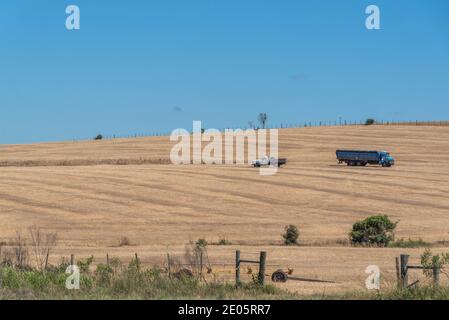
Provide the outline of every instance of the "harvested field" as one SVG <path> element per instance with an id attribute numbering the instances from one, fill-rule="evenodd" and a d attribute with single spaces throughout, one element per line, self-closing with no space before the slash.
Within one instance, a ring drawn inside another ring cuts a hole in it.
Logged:
<path id="1" fill-rule="evenodd" d="M 167 163 L 172 144 L 167 137 L 0 146 L 0 226 L 0 241 L 5 241 L 14 236 L 16 230 L 24 230 L 33 224 L 58 233 L 59 240 L 53 260 L 73 252 L 78 256 L 95 255 L 99 259 L 107 253 L 125 258 L 136 252 L 148 263 L 163 263 L 166 251 L 182 255 L 184 243 L 202 237 L 216 243 L 222 235 L 232 242 L 233 246 L 210 246 L 209 251 L 211 263 L 221 265 L 225 276 L 232 277 L 232 266 L 235 247 L 252 254 L 264 249 L 268 252 L 269 269 L 292 267 L 297 275 L 336 280 L 339 284 L 330 285 L 289 282 L 285 286 L 307 294 L 363 288 L 366 266 L 377 263 L 388 277 L 394 276 L 394 257 L 401 252 L 410 252 L 416 259 L 424 249 L 377 249 L 353 248 L 342 245 L 353 223 L 370 215 L 387 214 L 394 220 L 399 220 L 396 237 L 413 238 L 435 243 L 449 239 L 449 127 L 407 126 L 353 126 L 349 127 L 323 127 L 280 130 L 280 157 L 288 157 L 288 164 L 274 176 L 260 176 L 257 170 L 248 166 L 202 165 L 175 166 Z M 386 149 L 395 157 L 397 165 L 392 168 L 370 167 L 347 167 L 336 163 L 335 150 L 339 148 L 370 149 Z M 281 234 L 286 224 L 296 224 L 300 230 L 301 247 L 281 247 Z M 129 237 L 132 246 L 118 246 L 121 237 Z M 449 251 L 449 248 L 433 248 L 434 252 Z"/>

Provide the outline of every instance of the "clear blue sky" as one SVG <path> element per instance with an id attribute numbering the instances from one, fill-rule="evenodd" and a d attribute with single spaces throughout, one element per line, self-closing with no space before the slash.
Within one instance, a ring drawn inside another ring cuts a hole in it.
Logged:
<path id="1" fill-rule="evenodd" d="M 388 120 L 449 119 L 449 0 L 374 0 L 370 1 L 354 0 L 303 1 L 299 0 L 159 0 L 115 0 L 16 0 L 0 2 L 0 143 L 21 143 L 89 138 L 98 133 L 123 135 L 133 133 L 168 132 L 176 128 L 191 128 L 193 120 L 203 120 L 205 128 L 245 127 L 249 120 L 255 120 L 259 112 L 267 112 L 271 124 L 347 119 L 358 120 L 370 117 Z M 381 31 L 370 31 L 365 28 L 365 7 L 374 3 L 381 8 Z M 65 7 L 70 4 L 79 5 L 81 12 L 81 31 L 65 30 Z"/>

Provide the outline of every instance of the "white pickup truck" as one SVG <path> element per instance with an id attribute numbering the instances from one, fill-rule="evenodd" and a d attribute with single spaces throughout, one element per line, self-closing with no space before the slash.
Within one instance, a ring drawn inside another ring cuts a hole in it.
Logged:
<path id="1" fill-rule="evenodd" d="M 265 156 L 260 159 L 253 160 L 251 164 L 255 167 L 268 166 L 275 166 L 280 167 L 288 162 L 286 158 L 277 158 Z"/>

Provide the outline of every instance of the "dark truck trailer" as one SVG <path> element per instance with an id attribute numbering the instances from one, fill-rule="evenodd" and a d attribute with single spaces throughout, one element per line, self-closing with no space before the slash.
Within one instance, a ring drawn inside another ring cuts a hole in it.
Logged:
<path id="1" fill-rule="evenodd" d="M 394 163 L 394 158 L 390 156 L 389 152 L 383 151 L 367 151 L 345 150 L 337 150 L 336 152 L 338 163 L 345 163 L 349 166 L 366 166 L 367 164 L 380 165 L 384 167 L 391 167 Z"/>

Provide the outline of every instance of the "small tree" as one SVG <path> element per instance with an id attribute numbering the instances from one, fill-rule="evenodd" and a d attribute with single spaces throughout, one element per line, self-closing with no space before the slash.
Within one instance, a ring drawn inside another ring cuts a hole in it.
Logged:
<path id="1" fill-rule="evenodd" d="M 365 125 L 371 125 L 375 124 L 376 120 L 375 122 L 375 119 L 370 118 L 365 121 Z"/>
<path id="2" fill-rule="evenodd" d="M 12 266 L 18 267 L 16 268 L 23 269 L 29 267 L 29 256 L 28 243 L 22 235 L 21 231 L 16 231 L 16 238 L 10 241 L 11 251 L 4 254 L 9 257 L 6 260 L 12 261 Z M 11 258 L 12 255 L 12 260 Z"/>
<path id="3" fill-rule="evenodd" d="M 432 277 L 433 275 L 433 268 L 437 268 L 441 270 L 443 267 L 449 263 L 449 253 L 433 255 L 433 254 L 430 249 L 426 249 L 424 253 L 421 256 L 421 265 L 423 268 L 423 272 L 426 277 Z"/>
<path id="4" fill-rule="evenodd" d="M 298 228 L 294 225 L 287 225 L 289 226 L 285 226 L 285 232 L 282 236 L 284 240 L 284 244 L 287 245 L 297 245 L 298 243 L 297 241 L 299 236 L 299 232 Z"/>
<path id="5" fill-rule="evenodd" d="M 102 140 L 103 138 L 102 134 L 98 134 L 94 139 L 95 140 Z"/>
<path id="6" fill-rule="evenodd" d="M 31 241 L 32 248 L 34 255 L 37 268 L 42 271 L 46 268 L 48 264 L 48 260 L 50 253 L 51 249 L 56 245 L 57 235 L 56 233 L 44 233 L 38 226 L 34 225 L 29 228 L 29 230 Z"/>
<path id="7" fill-rule="evenodd" d="M 352 230 L 349 235 L 350 239 L 353 244 L 371 245 L 382 246 L 380 247 L 388 246 L 389 243 L 394 240 L 394 231 L 396 227 L 398 222 L 393 222 L 389 219 L 387 215 L 378 215 L 369 217 L 362 221 L 356 222 L 353 226 Z"/>
<path id="8" fill-rule="evenodd" d="M 196 242 L 190 241 L 188 245 L 187 244 L 185 248 L 185 252 L 184 256 L 191 268 L 196 274 L 201 275 L 204 265 L 209 265 L 208 260 L 208 255 L 207 251 L 208 243 L 205 238 L 199 238 Z"/>
<path id="9" fill-rule="evenodd" d="M 268 119 L 268 117 L 266 113 L 260 113 L 258 117 L 258 120 L 260 124 L 262 129 L 265 129 L 266 123 Z"/>

